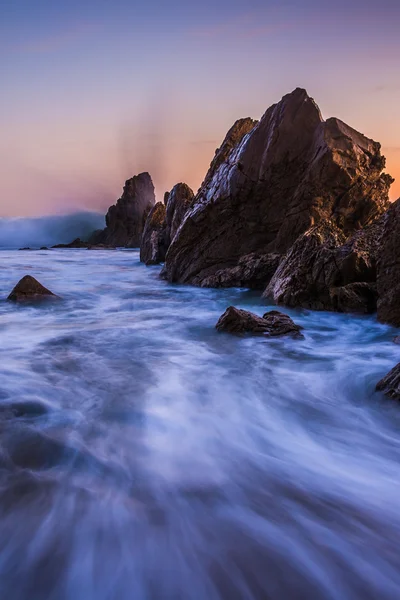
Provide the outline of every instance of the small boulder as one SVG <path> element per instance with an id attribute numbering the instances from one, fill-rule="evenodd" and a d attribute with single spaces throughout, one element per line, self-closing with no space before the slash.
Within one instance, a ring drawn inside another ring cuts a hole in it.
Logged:
<path id="1" fill-rule="evenodd" d="M 384 394 L 391 398 L 400 400 L 400 363 L 398 363 L 384 378 L 380 380 L 376 386 L 376 390 L 384 392 Z"/>
<path id="2" fill-rule="evenodd" d="M 34 301 L 52 298 L 59 298 L 57 296 L 41 284 L 33 277 L 29 275 L 25 275 L 14 288 L 8 297 L 7 300 L 15 302 L 19 302 Z"/>
<path id="3" fill-rule="evenodd" d="M 274 310 L 266 313 L 261 317 L 245 310 L 230 306 L 220 318 L 216 325 L 217 330 L 221 332 L 236 333 L 246 333 L 261 334 L 269 337 L 273 337 L 285 335 L 290 335 L 294 337 L 303 337 L 300 332 L 302 328 L 298 325 L 286 314 Z"/>

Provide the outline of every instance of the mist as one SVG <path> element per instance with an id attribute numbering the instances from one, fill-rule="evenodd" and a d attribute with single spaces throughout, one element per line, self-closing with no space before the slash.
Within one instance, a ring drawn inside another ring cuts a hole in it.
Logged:
<path id="1" fill-rule="evenodd" d="M 85 240 L 94 230 L 104 228 L 105 224 L 104 219 L 104 214 L 95 212 L 78 212 L 76 213 L 67 215 L 47 216 L 35 218 L 0 218 L 0 248 L 38 247 L 45 246 L 49 246 L 60 243 L 68 243 L 78 237 Z"/>

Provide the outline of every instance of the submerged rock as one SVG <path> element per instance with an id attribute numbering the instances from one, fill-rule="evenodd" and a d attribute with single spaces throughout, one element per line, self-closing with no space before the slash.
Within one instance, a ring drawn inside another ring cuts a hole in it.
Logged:
<path id="1" fill-rule="evenodd" d="M 400 199 L 399 199 L 391 205 L 384 217 L 383 231 L 377 266 L 377 286 L 379 298 L 377 307 L 378 315 L 378 319 L 382 322 L 390 324 L 398 327 L 400 326 L 400 254 L 399 250 L 400 246 Z"/>
<path id="2" fill-rule="evenodd" d="M 126 247 L 134 248 L 140 246 L 142 236 L 147 216 L 155 203 L 154 185 L 149 173 L 145 172 L 133 177 L 126 181 L 121 198 L 117 202 L 117 203 L 109 208 L 106 217 L 106 227 L 102 234 L 97 234 L 94 240 L 95 244 L 103 243 L 109 246 Z"/>
<path id="3" fill-rule="evenodd" d="M 384 392 L 388 396 L 394 399 L 400 399 L 400 362 L 381 380 L 380 380 L 376 386 L 376 390 Z"/>
<path id="4" fill-rule="evenodd" d="M 322 221 L 331 220 L 344 236 L 343 242 L 357 230 L 370 224 L 385 211 L 388 205 L 388 191 L 393 178 L 382 173 L 386 159 L 380 154 L 380 144 L 366 137 L 334 117 L 324 122 L 317 106 L 304 90 L 297 89 L 267 110 L 258 125 L 249 119 L 236 123 L 217 152 L 204 181 L 169 249 L 166 259 L 165 275 L 171 281 L 201 284 L 221 269 L 235 267 L 243 256 L 253 253 L 263 255 L 272 253 L 285 254 L 300 235 Z"/>
<path id="5" fill-rule="evenodd" d="M 36 301 L 51 298 L 55 299 L 59 297 L 46 288 L 32 276 L 26 274 L 18 283 L 14 288 L 6 300 L 15 302 Z"/>
<path id="6" fill-rule="evenodd" d="M 298 325 L 287 315 L 278 311 L 271 311 L 266 313 L 261 317 L 245 310 L 230 306 L 220 318 L 216 325 L 217 330 L 221 332 L 236 333 L 246 333 L 261 334 L 272 337 L 286 335 L 291 335 L 295 337 L 302 337 L 300 332 L 302 328 Z"/>
<path id="7" fill-rule="evenodd" d="M 166 208 L 163 202 L 158 202 L 151 210 L 147 218 L 140 247 L 140 261 L 145 263 L 147 265 L 154 265 L 164 261 L 167 249 L 166 213 Z"/>
<path id="8" fill-rule="evenodd" d="M 346 243 L 344 233 L 331 221 L 324 221 L 309 230 L 299 237 L 282 261 L 264 293 L 264 297 L 271 298 L 278 304 L 294 307 L 299 306 L 315 310 L 329 310 L 367 314 L 376 311 L 377 294 L 376 287 L 376 259 L 380 245 L 383 221 L 380 219 L 371 226 L 356 232 Z"/>

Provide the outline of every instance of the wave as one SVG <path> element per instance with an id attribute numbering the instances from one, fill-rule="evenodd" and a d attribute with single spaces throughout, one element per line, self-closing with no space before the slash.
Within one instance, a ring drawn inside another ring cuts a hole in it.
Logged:
<path id="1" fill-rule="evenodd" d="M 49 246 L 60 243 L 68 243 L 76 238 L 87 239 L 94 230 L 104 228 L 105 224 L 103 214 L 94 212 L 80 212 L 67 215 L 47 216 L 32 218 L 0 218 L 0 248 L 38 247 L 45 246 Z"/>

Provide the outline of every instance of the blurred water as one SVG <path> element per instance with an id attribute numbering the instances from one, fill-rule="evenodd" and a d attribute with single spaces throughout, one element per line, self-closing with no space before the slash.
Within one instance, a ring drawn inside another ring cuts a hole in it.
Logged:
<path id="1" fill-rule="evenodd" d="M 400 527 L 400 405 L 373 392 L 376 381 L 399 361 L 400 348 L 391 342 L 395 331 L 369 318 L 301 311 L 287 311 L 304 327 L 305 340 L 235 337 L 215 332 L 216 319 L 231 304 L 262 314 L 266 311 L 257 294 L 242 290 L 207 290 L 170 285 L 158 278 L 159 268 L 140 265 L 137 251 L 56 250 L 36 252 L 0 252 L 0 296 L 4 299 L 21 276 L 31 274 L 64 299 L 37 307 L 0 303 L 0 598 L 13 600 L 304 599 L 400 598 L 400 556 L 398 550 Z"/>

